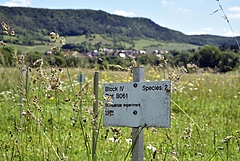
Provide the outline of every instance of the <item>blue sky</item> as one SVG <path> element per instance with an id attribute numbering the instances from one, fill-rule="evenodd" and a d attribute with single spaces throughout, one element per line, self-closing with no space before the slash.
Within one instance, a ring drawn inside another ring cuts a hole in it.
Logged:
<path id="1" fill-rule="evenodd" d="M 212 15 L 210 14 L 220 8 L 218 1 L 214 0 L 66 0 L 0 0 L 0 5 L 9 6 L 20 6 L 38 8 L 63 9 L 85 9 L 102 10 L 112 14 L 116 14 L 125 16 L 130 17 L 141 17 L 148 18 L 160 25 L 166 27 L 170 29 L 176 30 L 188 35 L 197 34 L 207 34 L 225 36 L 240 36 L 240 0 L 221 0 L 219 1 L 223 8 L 228 18 L 234 32 L 234 34 L 231 30 L 226 20 L 224 20 L 222 11 L 219 11 Z"/>

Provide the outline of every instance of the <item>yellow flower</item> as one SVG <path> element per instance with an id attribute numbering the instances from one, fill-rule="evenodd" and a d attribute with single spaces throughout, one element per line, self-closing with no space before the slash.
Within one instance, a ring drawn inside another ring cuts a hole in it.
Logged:
<path id="1" fill-rule="evenodd" d="M 160 79 L 160 75 L 159 74 L 155 76 L 157 77 L 155 78 Z"/>
<path id="2" fill-rule="evenodd" d="M 53 99 L 54 101 L 54 97 L 53 97 L 48 98 L 52 101 Z"/>

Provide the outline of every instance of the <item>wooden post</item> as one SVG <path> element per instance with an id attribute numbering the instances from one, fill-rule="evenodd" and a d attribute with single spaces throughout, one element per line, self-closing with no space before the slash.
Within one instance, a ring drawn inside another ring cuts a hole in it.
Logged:
<path id="1" fill-rule="evenodd" d="M 23 70 L 23 66 L 21 66 L 20 69 L 21 76 L 20 83 L 20 123 L 21 125 L 22 118 L 22 114 L 23 108 L 22 110 L 23 106 L 22 104 L 23 102 L 23 75 L 24 77 Z"/>
<path id="2" fill-rule="evenodd" d="M 82 117 L 82 79 L 81 81 L 82 77 L 82 73 L 80 72 L 79 76 L 80 88 L 80 98 L 81 96 L 80 103 L 80 117 Z"/>
<path id="3" fill-rule="evenodd" d="M 144 153 L 144 129 L 140 129 L 144 127 L 133 127 L 132 130 L 132 144 L 136 144 L 133 146 L 132 153 L 132 161 L 143 161 Z M 142 67 L 136 67 L 138 68 L 134 68 L 133 73 L 133 82 L 140 82 L 144 81 L 144 68 Z"/>
<path id="4" fill-rule="evenodd" d="M 94 75 L 94 92 L 95 100 L 93 104 L 93 121 L 92 138 L 92 161 L 97 161 L 96 151 L 97 143 L 98 127 L 97 128 L 98 124 L 97 122 L 98 116 L 98 86 L 99 76 L 99 72 L 95 72 Z"/>
<path id="5" fill-rule="evenodd" d="M 26 95 L 28 95 L 28 78 L 29 74 L 28 73 L 29 69 L 30 68 L 26 67 L 26 84 L 25 89 L 26 87 L 25 91 L 26 89 Z"/>

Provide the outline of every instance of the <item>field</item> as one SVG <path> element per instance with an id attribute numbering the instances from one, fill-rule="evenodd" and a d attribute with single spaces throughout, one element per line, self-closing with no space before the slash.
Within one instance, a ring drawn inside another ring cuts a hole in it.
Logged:
<path id="1" fill-rule="evenodd" d="M 93 114 L 93 104 L 96 99 L 93 94 L 93 75 L 94 71 L 83 69 L 44 69 L 40 68 L 32 69 L 28 73 L 28 78 L 25 70 L 21 75 L 20 69 L 6 68 L 0 68 L 0 110 L 1 114 L 0 119 L 0 160 L 67 160 L 71 161 L 76 160 L 91 160 L 92 134 L 92 130 L 96 130 L 97 138 L 97 142 L 96 153 L 98 160 L 108 161 L 131 160 L 131 128 L 123 127 L 106 127 L 102 125 L 102 109 L 103 95 L 102 90 L 104 82 L 125 82 L 132 81 L 132 78 L 128 72 L 100 71 L 99 76 L 99 113 L 97 117 Z M 171 112 L 171 128 L 167 129 L 159 128 L 144 128 L 144 156 L 145 160 L 169 160 L 177 161 L 188 160 L 237 161 L 240 157 L 240 124 L 239 120 L 240 116 L 240 75 L 239 71 L 225 74 L 204 73 L 180 74 L 176 68 L 175 73 L 170 73 L 166 70 L 154 69 L 150 67 L 145 67 L 145 81 L 159 81 L 172 75 Z M 77 75 L 81 72 L 86 74 L 86 80 L 82 85 L 82 90 L 80 90 L 80 84 L 76 81 Z M 22 107 L 22 116 L 20 116 L 20 108 Z M 180 80 L 176 79 L 180 75 Z M 94 124 L 95 120 L 99 123 Z"/>
<path id="2" fill-rule="evenodd" d="M 191 49 L 195 49 L 199 48 L 199 46 L 190 44 L 182 43 L 176 43 L 168 42 L 170 43 L 165 42 L 148 39 L 141 39 L 137 40 L 134 40 L 130 43 L 126 41 L 117 41 L 118 44 L 125 45 L 126 49 L 131 48 L 134 42 L 134 49 L 139 50 L 146 50 L 147 52 L 151 52 L 155 50 L 178 50 L 178 51 Z M 67 43 L 80 44 L 83 42 L 85 42 L 93 44 L 93 45 L 100 42 L 103 44 L 113 45 L 113 38 L 105 36 L 105 37 L 102 36 L 98 34 L 92 34 L 92 37 L 88 38 L 87 39 L 84 35 L 82 36 L 71 36 L 65 37 Z M 40 45 L 39 46 L 40 42 L 36 40 L 34 43 L 39 45 L 30 46 L 22 45 L 10 44 L 9 42 L 9 45 L 11 45 L 22 52 L 26 53 L 35 51 L 42 52 L 48 51 L 50 49 L 49 42 L 45 42 L 44 41 L 45 45 Z"/>

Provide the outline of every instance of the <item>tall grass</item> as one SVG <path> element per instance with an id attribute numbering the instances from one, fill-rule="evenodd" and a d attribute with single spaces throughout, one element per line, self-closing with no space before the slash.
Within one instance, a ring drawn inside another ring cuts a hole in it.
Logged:
<path id="1" fill-rule="evenodd" d="M 91 136 L 94 116 L 93 116 L 92 105 L 94 101 L 93 90 L 93 71 L 78 69 L 69 69 L 69 73 L 66 69 L 54 69 L 54 74 L 52 69 L 33 69 L 29 74 L 28 94 L 23 88 L 23 108 L 22 127 L 19 123 L 19 95 L 20 79 L 21 75 L 19 70 L 10 68 L 1 68 L 0 81 L 5 83 L 0 85 L 0 108 L 1 114 L 0 119 L 1 123 L 0 130 L 0 155 L 3 160 L 91 160 Z M 149 128 L 145 130 L 145 151 L 144 156 L 146 160 L 234 160 L 238 160 L 240 156 L 239 123 L 240 111 L 239 96 L 240 98 L 240 76 L 235 73 L 222 74 L 200 73 L 182 75 L 180 81 L 177 81 L 174 86 L 175 90 L 172 93 L 171 118 L 171 129 Z M 96 153 L 98 160 L 124 160 L 131 146 L 131 128 L 121 127 L 104 127 L 99 123 L 98 140 L 97 149 Z M 99 89 L 102 89 L 102 83 L 107 82 L 127 82 L 132 80 L 127 72 L 116 72 L 104 71 L 100 73 L 100 80 Z M 158 71 L 152 68 L 146 68 L 146 80 L 153 81 L 164 79 L 170 70 L 166 71 Z M 83 90 L 79 91 L 79 85 L 76 80 L 76 76 L 80 71 L 86 74 L 86 82 L 83 83 Z M 54 78 L 59 78 L 60 83 L 56 89 L 47 88 L 54 84 Z M 79 104 L 81 98 L 83 106 L 82 116 L 79 118 Z M 102 91 L 100 91 L 99 100 L 102 100 Z M 99 109 L 100 113 L 102 109 L 100 101 Z M 70 84 L 68 73 L 72 79 Z M 82 97 L 79 96 L 81 91 Z"/>

